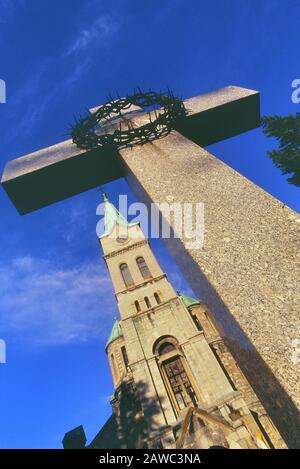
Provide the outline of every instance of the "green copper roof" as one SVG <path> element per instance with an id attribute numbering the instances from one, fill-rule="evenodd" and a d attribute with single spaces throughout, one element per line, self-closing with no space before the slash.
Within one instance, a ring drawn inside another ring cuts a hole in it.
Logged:
<path id="1" fill-rule="evenodd" d="M 104 232 L 102 236 L 109 235 L 111 232 L 115 224 L 117 223 L 124 226 L 129 226 L 128 222 L 123 216 L 109 200 L 105 193 L 104 195 L 103 193 L 103 199 L 105 204 L 104 223 Z"/>
<path id="2" fill-rule="evenodd" d="M 198 304 L 201 302 L 197 299 L 195 299 L 189 296 L 184 294 L 180 294 L 179 296 L 183 301 L 185 305 L 186 306 L 188 307 L 192 305 Z"/>
<path id="3" fill-rule="evenodd" d="M 115 340 L 123 335 L 120 324 L 120 320 L 116 320 L 113 326 L 108 340 L 106 344 L 106 348 L 107 348 L 109 344 Z"/>

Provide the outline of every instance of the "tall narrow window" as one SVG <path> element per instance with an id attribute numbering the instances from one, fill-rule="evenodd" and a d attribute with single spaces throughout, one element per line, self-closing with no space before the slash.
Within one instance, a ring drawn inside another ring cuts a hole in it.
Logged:
<path id="1" fill-rule="evenodd" d="M 175 357 L 163 364 L 167 376 L 176 400 L 178 405 L 179 409 L 186 407 L 191 404 L 191 403 L 195 405 L 196 401 L 196 396 L 193 388 L 184 368 L 180 357 Z"/>
<path id="2" fill-rule="evenodd" d="M 140 312 L 141 311 L 141 307 L 139 301 L 137 300 L 136 299 L 135 304 L 136 312 Z"/>
<path id="3" fill-rule="evenodd" d="M 223 371 L 228 381 L 232 387 L 234 391 L 237 391 L 237 389 L 231 377 L 221 359 L 217 352 L 213 346 L 210 346 L 211 349 L 215 357 Z"/>
<path id="4" fill-rule="evenodd" d="M 176 339 L 172 337 L 164 337 L 159 340 L 154 347 L 154 354 L 159 356 L 160 365 L 162 370 L 163 379 L 165 380 L 167 387 L 171 394 L 170 396 L 173 403 L 178 411 L 190 405 L 196 405 L 197 401 L 197 397 L 191 380 L 184 362 L 184 358 L 180 353 L 178 349 L 178 344 Z"/>
<path id="5" fill-rule="evenodd" d="M 124 282 L 127 288 L 128 287 L 133 286 L 134 284 L 132 277 L 127 264 L 125 263 L 124 263 L 120 265 L 120 269 L 122 276 Z"/>
<path id="6" fill-rule="evenodd" d="M 111 360 L 113 371 L 113 372 L 116 378 L 117 372 L 116 365 L 114 356 L 115 355 L 111 354 Z"/>
<path id="7" fill-rule="evenodd" d="M 151 308 L 151 304 L 149 299 L 150 298 L 146 297 L 144 299 L 146 306 L 148 309 Z"/>
<path id="8" fill-rule="evenodd" d="M 154 295 L 155 299 L 157 303 L 157 304 L 161 304 L 161 300 L 159 294 L 155 292 Z"/>
<path id="9" fill-rule="evenodd" d="M 124 363 L 126 368 L 128 367 L 129 363 L 127 353 L 125 346 L 122 346 L 121 349 L 121 351 Z"/>
<path id="10" fill-rule="evenodd" d="M 136 260 L 138 266 L 141 274 L 144 279 L 147 279 L 152 277 L 149 269 L 143 257 L 138 257 Z"/>
<path id="11" fill-rule="evenodd" d="M 193 314 L 190 314 L 193 321 L 196 327 L 199 331 L 203 331 L 202 325 L 201 324 L 197 316 Z"/>

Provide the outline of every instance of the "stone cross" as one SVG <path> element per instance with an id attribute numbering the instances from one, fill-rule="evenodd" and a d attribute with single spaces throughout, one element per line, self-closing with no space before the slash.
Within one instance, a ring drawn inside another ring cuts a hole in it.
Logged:
<path id="1" fill-rule="evenodd" d="M 87 151 L 79 149 L 69 140 L 60 143 L 11 161 L 5 167 L 1 183 L 21 215 L 121 177 L 125 176 L 130 186 L 148 207 L 152 201 L 159 205 L 170 200 L 181 203 L 203 202 L 205 210 L 204 245 L 202 249 L 186 249 L 184 235 L 166 240 L 167 245 L 195 292 L 210 308 L 232 352 L 268 411 L 290 445 L 296 445 L 299 424 L 297 407 L 300 403 L 299 380 L 299 369 L 293 344 L 298 344 L 300 335 L 299 321 L 300 301 L 299 243 L 300 219 L 299 215 L 206 151 L 203 147 L 260 126 L 259 92 L 233 86 L 229 86 L 213 92 L 187 99 L 184 103 L 189 113 L 183 124 L 164 138 L 143 145 L 110 152 L 105 149 Z M 133 120 L 138 123 L 144 119 L 142 115 Z"/>

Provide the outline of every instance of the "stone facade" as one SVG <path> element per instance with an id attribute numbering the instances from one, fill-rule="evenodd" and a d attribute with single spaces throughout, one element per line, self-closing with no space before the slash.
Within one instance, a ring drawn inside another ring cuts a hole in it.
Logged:
<path id="1" fill-rule="evenodd" d="M 203 109 L 210 107 L 210 125 L 218 135 L 236 116 L 236 111 L 230 117 L 222 115 L 220 121 L 215 119 L 215 113 L 221 112 L 222 103 L 237 91 L 235 87 L 227 87 L 221 90 L 185 100 L 185 104 L 190 114 L 190 120 L 185 123 L 191 132 L 180 127 L 164 138 L 136 149 L 125 149 L 121 151 L 121 158 L 128 176 L 128 183 L 139 199 L 149 207 L 153 202 L 159 207 L 165 203 L 204 203 L 204 245 L 202 249 L 187 248 L 187 241 L 182 225 L 176 230 L 183 235 L 176 238 L 165 239 L 166 244 L 197 296 L 207 303 L 227 344 L 266 408 L 291 448 L 299 448 L 300 409 L 300 392 L 299 363 L 293 357 L 295 351 L 293 347 L 300 335 L 299 309 L 300 305 L 300 215 L 230 167 L 202 147 L 219 140 L 205 140 L 206 126 L 200 121 Z M 141 125 L 143 117 L 134 118 L 134 125 Z M 241 121 L 248 115 L 246 111 L 237 117 Z M 175 229 L 175 223 L 171 218 L 171 229 Z"/>
<path id="2" fill-rule="evenodd" d="M 209 448 L 215 446 L 231 448 L 286 448 L 285 443 L 224 342 L 207 305 L 199 301 L 177 294 L 161 269 L 145 237 L 138 224 L 123 226 L 116 223 L 112 232 L 101 237 L 100 241 L 115 290 L 121 319 L 118 323 L 118 332 L 112 335 L 106 348 L 115 388 L 111 401 L 119 447 L 178 448 Z M 104 432 L 100 433 L 89 446 L 93 448 L 103 448 Z M 117 445 L 112 441 L 112 448 Z"/>

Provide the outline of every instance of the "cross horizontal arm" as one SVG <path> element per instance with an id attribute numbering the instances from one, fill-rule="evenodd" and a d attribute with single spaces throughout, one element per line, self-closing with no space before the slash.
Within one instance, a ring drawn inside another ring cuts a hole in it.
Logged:
<path id="1" fill-rule="evenodd" d="M 76 147 L 70 139 L 11 161 L 7 163 L 0 183 L 11 199 L 18 211 L 22 215 L 98 186 L 123 176 L 123 171 L 119 161 L 119 157 L 116 151 L 99 149 L 91 151 L 87 151 Z"/>
<path id="2" fill-rule="evenodd" d="M 190 98 L 184 101 L 185 106 L 189 113 L 187 118 L 177 129 L 181 134 L 190 139 L 202 147 L 210 145 L 255 128 L 260 126 L 260 97 L 259 92 L 253 90 L 232 86 L 228 86 L 209 93 Z"/>
<path id="3" fill-rule="evenodd" d="M 123 176 L 124 174 L 121 160 L 117 152 L 101 149 L 89 151 L 79 149 L 69 140 L 60 143 L 10 161 L 5 165 L 1 183 L 20 214 L 24 214 L 111 181 Z M 216 91 L 185 100 L 185 105 L 188 111 L 188 116 L 178 131 L 200 145 L 204 146 L 259 126 L 259 92 L 233 86 L 229 86 Z"/>

